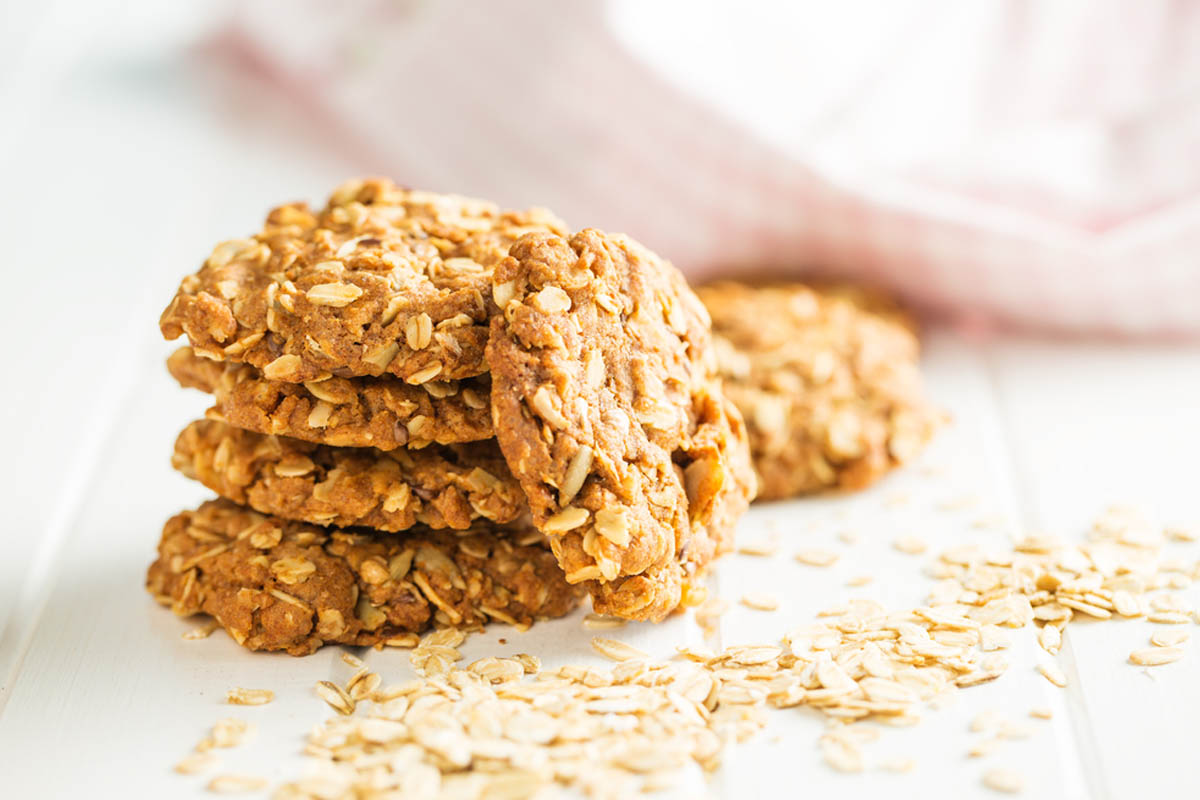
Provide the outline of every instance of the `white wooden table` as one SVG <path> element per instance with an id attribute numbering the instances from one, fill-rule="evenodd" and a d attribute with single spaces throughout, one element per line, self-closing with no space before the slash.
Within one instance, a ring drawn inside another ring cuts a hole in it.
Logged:
<path id="1" fill-rule="evenodd" d="M 222 754 L 225 769 L 281 779 L 298 774 L 303 731 L 327 715 L 310 690 L 317 678 L 346 678 L 335 647 L 305 659 L 246 653 L 221 634 L 200 642 L 180 638 L 193 625 L 154 605 L 141 586 L 163 520 L 207 494 L 168 468 L 174 434 L 205 407 L 204 397 L 175 387 L 161 365 L 170 346 L 157 339 L 156 316 L 182 274 L 194 268 L 215 239 L 249 231 L 270 204 L 284 197 L 320 198 L 336 181 L 372 167 L 317 152 L 290 111 L 259 96 L 226 91 L 220 77 L 182 62 L 166 45 L 121 61 L 111 38 L 97 40 L 115 10 L 100 2 L 74 7 L 68 31 L 5 26 L 4 108 L 23 112 L 4 132 L 2 222 L 6 300 L 0 323 L 6 365 L 3 553 L 0 563 L 0 797 L 205 796 L 202 779 L 177 776 L 169 770 L 220 716 L 241 716 L 260 726 L 251 745 Z M 784 601 L 775 614 L 735 607 L 724 619 L 718 644 L 771 640 L 836 599 L 862 595 L 896 607 L 918 603 L 928 586 L 920 556 L 900 555 L 889 544 L 900 533 L 917 533 L 936 550 L 967 540 L 1005 544 L 1002 530 L 971 527 L 977 518 L 1001 513 L 1014 527 L 1076 536 L 1110 503 L 1134 504 L 1161 521 L 1200 523 L 1200 345 L 1070 342 L 1017 338 L 972 341 L 939 327 L 927 339 L 925 365 L 931 392 L 956 418 L 917 465 L 860 494 L 758 507 L 744 520 L 741 536 L 778 532 L 783 544 L 776 558 L 729 557 L 714 577 L 714 590 L 726 599 L 767 586 Z M 1200 798 L 1194 755 L 1200 742 L 1200 654 L 1147 673 L 1124 663 L 1129 650 L 1144 644 L 1151 625 L 1129 622 L 1070 625 L 1061 657 L 1071 685 L 1057 690 L 1033 671 L 1041 654 L 1029 629 L 1016 636 L 1008 675 L 962 694 L 956 706 L 927 712 L 920 726 L 884 732 L 866 751 L 873 765 L 891 756 L 913 757 L 918 767 L 910 774 L 837 775 L 821 762 L 816 744 L 823 722 L 809 711 L 775 713 L 768 732 L 735 751 L 716 778 L 692 786 L 729 799 L 761 790 L 821 797 L 989 797 L 979 778 L 988 766 L 1011 766 L 1027 776 L 1026 798 Z M 528 650 L 550 663 L 591 659 L 578 615 L 519 634 L 498 628 L 468 640 L 467 658 Z M 980 710 L 1001 709 L 1016 719 L 1041 704 L 1055 712 L 1029 739 L 1009 742 L 987 759 L 967 759 L 968 723 Z M 703 636 L 686 617 L 657 626 L 626 627 L 620 637 L 662 656 Z M 229 708 L 222 697 L 233 686 L 274 688 L 278 700 L 262 708 Z M 842 555 L 828 570 L 800 566 L 789 555 L 801 547 L 829 547 Z M 366 655 L 390 681 L 407 673 L 404 651 Z M 868 572 L 877 580 L 860 588 L 846 587 L 847 578 Z M 19 23 L 37 28 L 45 19 L 30 11 Z M 860 535 L 853 546 L 836 536 L 848 527 Z M 970 496 L 976 502 L 946 511 L 947 501 Z"/>

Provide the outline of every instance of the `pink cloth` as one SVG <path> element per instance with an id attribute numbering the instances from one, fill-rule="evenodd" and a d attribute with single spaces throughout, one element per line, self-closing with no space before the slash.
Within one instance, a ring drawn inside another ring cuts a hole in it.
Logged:
<path id="1" fill-rule="evenodd" d="M 1081 331 L 1163 335 L 1200 334 L 1200 5 L 1163 0 L 1063 3 L 979 2 L 661 4 L 622 0 L 519 0 L 331 3 L 320 0 L 255 0 L 241 4 L 222 43 L 300 102 L 331 141 L 360 155 L 364 171 L 388 175 L 407 185 L 486 197 L 508 206 L 548 205 L 574 226 L 624 231 L 671 259 L 695 280 L 752 272 L 801 274 L 810 269 L 888 286 L 919 305 L 969 320 Z"/>

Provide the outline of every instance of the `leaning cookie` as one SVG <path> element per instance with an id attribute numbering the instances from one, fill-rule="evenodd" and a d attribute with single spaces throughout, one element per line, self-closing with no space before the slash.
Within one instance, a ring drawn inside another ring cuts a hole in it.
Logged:
<path id="1" fill-rule="evenodd" d="M 932 435 L 940 417 L 924 396 L 918 369 L 919 348 L 912 320 L 878 295 L 832 287 L 820 289 L 797 283 L 757 286 L 726 281 L 697 289 L 710 312 L 726 393 L 741 409 L 749 429 L 752 452 L 759 479 L 759 499 L 777 499 L 834 487 L 863 488 L 916 455 Z"/>
<path id="2" fill-rule="evenodd" d="M 413 384 L 469 377 L 485 373 L 484 352 L 491 314 L 491 272 L 516 238 L 530 231 L 560 231 L 561 223 L 546 211 L 507 212 L 481 200 L 401 189 L 384 179 L 349 182 L 335 191 L 322 211 L 314 213 L 303 203 L 280 206 L 270 213 L 261 232 L 252 238 L 227 241 L 217 246 L 199 271 L 185 278 L 159 323 L 167 340 L 186 335 L 195 350 L 212 359 L 249 363 L 271 380 L 302 382 L 330 377 L 395 375 Z"/>
<path id="3" fill-rule="evenodd" d="M 321 525 L 367 526 L 386 532 L 402 531 L 420 523 L 431 528 L 466 529 L 479 518 L 501 523 L 515 521 L 527 509 L 524 493 L 509 471 L 494 442 L 432 447 L 414 451 L 402 450 L 383 451 L 366 448 L 336 448 L 241 430 L 215 420 L 201 420 L 191 423 L 177 438 L 172 461 L 173 467 L 230 500 L 268 514 Z"/>
<path id="4" fill-rule="evenodd" d="M 147 590 L 161 603 L 181 615 L 210 614 L 240 644 L 251 650 L 283 650 L 294 655 L 308 655 L 327 642 L 363 646 L 380 644 L 434 626 L 474 627 L 494 620 L 525 627 L 536 619 L 562 616 L 576 606 L 580 592 L 565 582 L 560 568 L 536 529 L 510 530 L 488 524 L 457 533 L 423 531 L 398 535 L 356 530 L 329 530 L 255 513 L 222 499 L 172 517 L 165 525 L 156 560 L 148 569 Z"/>
<path id="5" fill-rule="evenodd" d="M 626 237 L 586 230 L 568 238 L 534 233 L 519 240 L 495 271 L 494 299 L 504 314 L 494 319 L 486 356 L 493 376 L 493 427 L 508 464 L 526 492 L 536 525 L 546 533 L 570 583 L 586 582 L 598 612 L 634 619 L 660 619 L 678 606 L 688 588 L 713 557 L 728 548 L 733 524 L 754 491 L 740 415 L 721 395 L 705 310 L 675 269 Z"/>
<path id="6" fill-rule="evenodd" d="M 324 380 L 295 383 L 268 380 L 250 365 L 215 361 L 196 355 L 192 348 L 184 345 L 168 357 L 168 369 L 181 385 L 213 394 L 215 404 L 207 416 L 226 421 L 239 428 L 340 447 L 421 448 L 433 443 L 452 444 L 493 438 L 489 404 L 490 376 L 483 375 L 458 381 L 431 381 L 416 387 L 394 376 L 347 378 L 330 377 Z"/>

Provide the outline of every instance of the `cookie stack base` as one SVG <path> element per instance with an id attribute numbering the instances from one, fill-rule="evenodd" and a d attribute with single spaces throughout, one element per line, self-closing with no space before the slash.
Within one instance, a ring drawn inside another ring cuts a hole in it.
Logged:
<path id="1" fill-rule="evenodd" d="M 537 532 L 513 531 L 490 525 L 457 532 L 425 531 L 388 535 L 353 529 L 327 529 L 259 514 L 222 499 L 172 517 L 165 525 L 156 560 L 148 569 L 147 591 L 178 615 L 209 614 L 240 644 L 252 650 L 282 650 L 294 655 L 308 655 L 327 642 L 369 647 L 435 626 L 476 627 L 494 619 L 518 626 L 567 614 L 578 604 L 582 591 L 566 583 L 561 569 Z"/>

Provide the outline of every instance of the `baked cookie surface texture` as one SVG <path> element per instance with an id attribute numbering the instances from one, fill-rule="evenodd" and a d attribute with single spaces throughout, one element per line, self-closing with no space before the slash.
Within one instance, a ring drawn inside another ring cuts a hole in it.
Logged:
<path id="1" fill-rule="evenodd" d="M 932 435 L 941 417 L 924 396 L 918 366 L 919 346 L 914 323 L 901 311 L 876 295 L 834 287 L 825 290 L 798 283 L 754 286 L 729 281 L 698 288 L 697 293 L 709 309 L 726 394 L 742 410 L 749 432 L 755 468 L 759 477 L 759 499 L 779 499 L 829 488 L 861 489 L 916 455 Z"/>
<path id="2" fill-rule="evenodd" d="M 567 238 L 551 234 L 531 234 L 520 239 L 494 271 L 493 300 L 502 313 L 494 319 L 486 356 L 492 375 L 493 427 L 509 467 L 526 491 L 535 524 L 546 533 L 569 582 L 586 584 L 598 612 L 634 619 L 660 619 L 678 606 L 710 560 L 730 547 L 733 524 L 749 502 L 754 486 L 742 418 L 721 392 L 706 312 L 674 267 L 626 237 L 585 230 Z"/>

